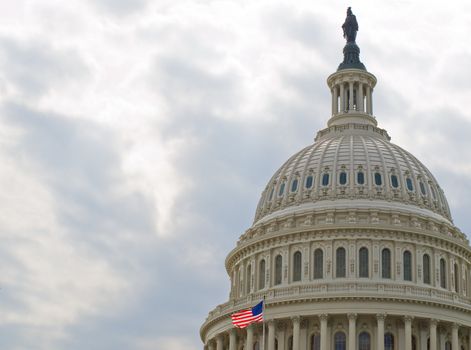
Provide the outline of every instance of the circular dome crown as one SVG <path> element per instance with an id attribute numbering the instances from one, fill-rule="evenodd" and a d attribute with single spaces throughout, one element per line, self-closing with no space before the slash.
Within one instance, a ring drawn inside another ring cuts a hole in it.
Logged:
<path id="1" fill-rule="evenodd" d="M 431 173 L 418 159 L 400 147 L 390 142 L 386 131 L 373 126 L 350 123 L 339 126 L 332 126 L 319 132 L 315 143 L 294 154 L 273 176 L 263 192 L 257 208 L 255 223 L 264 221 L 276 217 L 310 209 L 345 206 L 361 207 L 363 202 L 365 206 L 373 207 L 394 208 L 429 216 L 442 220 L 451 221 L 451 216 L 444 193 Z"/>

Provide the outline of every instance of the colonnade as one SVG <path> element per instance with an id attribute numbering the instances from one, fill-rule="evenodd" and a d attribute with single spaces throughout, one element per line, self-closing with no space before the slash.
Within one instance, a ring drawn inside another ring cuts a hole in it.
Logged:
<path id="1" fill-rule="evenodd" d="M 372 315 L 360 315 L 351 313 L 346 315 L 348 320 L 347 341 L 341 348 L 347 350 L 360 350 L 358 344 L 358 328 L 357 321 L 360 316 L 374 317 L 375 321 L 374 329 L 366 330 L 374 335 L 368 348 L 370 350 L 464 350 L 471 350 L 471 328 L 455 323 L 446 322 L 435 319 L 420 319 L 420 348 L 413 336 L 413 316 L 388 316 L 383 313 Z M 266 329 L 265 350 L 317 350 L 306 337 L 301 342 L 301 326 L 305 327 L 306 321 L 313 320 L 321 326 L 316 330 L 316 334 L 320 335 L 320 350 L 334 349 L 334 331 L 328 321 L 332 319 L 338 320 L 340 315 L 321 314 L 317 316 L 307 317 L 294 316 L 289 319 L 269 319 L 266 323 Z M 231 329 L 218 335 L 207 343 L 204 350 L 262 350 L 260 330 L 260 324 L 252 324 L 244 330 Z M 395 330 L 395 346 L 385 349 L 385 322 L 392 319 L 394 322 L 401 321 L 402 328 Z M 288 346 L 287 340 L 287 334 L 291 338 Z M 288 330 L 286 325 L 291 324 L 292 329 Z M 313 332 L 303 332 L 304 336 Z M 443 336 L 448 333 L 448 337 Z M 461 343 L 459 335 L 461 333 Z"/>
<path id="2" fill-rule="evenodd" d="M 331 91 L 332 97 L 332 115 L 352 111 L 365 112 L 370 115 L 373 115 L 372 106 L 372 89 L 370 85 L 360 82 L 349 81 L 341 83 L 333 87 Z"/>

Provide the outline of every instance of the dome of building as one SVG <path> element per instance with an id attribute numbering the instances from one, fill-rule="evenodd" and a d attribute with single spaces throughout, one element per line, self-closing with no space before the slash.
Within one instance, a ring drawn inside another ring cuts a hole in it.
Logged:
<path id="1" fill-rule="evenodd" d="M 415 157 L 400 147 L 390 142 L 385 131 L 372 126 L 359 127 L 354 124 L 348 124 L 341 127 L 336 126 L 320 131 L 315 143 L 303 149 L 289 158 L 273 176 L 263 192 L 257 208 L 255 223 L 276 217 L 329 206 L 341 207 L 350 206 L 382 207 L 396 208 L 406 212 L 420 213 L 450 223 L 451 219 L 448 205 L 442 190 L 429 170 Z"/>
<path id="2" fill-rule="evenodd" d="M 272 177 L 263 191 L 252 226 L 240 236 L 235 248 L 228 255 L 225 262 L 231 285 L 229 300 L 211 311 L 200 329 L 200 334 L 206 350 L 467 350 L 471 350 L 471 248 L 465 235 L 453 224 L 448 204 L 443 191 L 429 170 L 411 154 L 393 143 L 385 130 L 380 128 L 373 113 L 373 91 L 377 79 L 359 60 L 360 50 L 355 42 L 358 25 L 350 7 L 343 28 L 347 43 L 343 51 L 345 59 L 327 80 L 331 95 L 331 115 L 326 128 L 318 132 L 314 143 L 291 156 Z M 263 323 L 254 323 L 245 328 L 237 328 L 231 321 L 231 315 L 238 311 L 251 308 L 264 299 Z"/>

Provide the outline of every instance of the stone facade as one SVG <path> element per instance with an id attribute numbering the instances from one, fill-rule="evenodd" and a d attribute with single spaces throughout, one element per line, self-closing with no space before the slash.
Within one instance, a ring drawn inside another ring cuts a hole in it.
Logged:
<path id="1" fill-rule="evenodd" d="M 205 350 L 259 350 L 264 345 L 267 350 L 448 350 L 471 350 L 471 249 L 465 235 L 454 225 L 444 193 L 430 171 L 410 153 L 391 143 L 386 131 L 378 127 L 373 112 L 373 91 L 377 79 L 364 69 L 344 69 L 332 74 L 327 81 L 332 94 L 332 114 L 326 129 L 319 131 L 314 143 L 294 155 L 275 173 L 262 193 L 253 224 L 241 237 L 226 259 L 226 268 L 231 280 L 230 300 L 210 312 L 200 331 Z M 229 315 L 241 309 L 251 307 L 265 298 L 265 340 L 261 324 L 254 324 L 245 329 L 234 329 Z"/>

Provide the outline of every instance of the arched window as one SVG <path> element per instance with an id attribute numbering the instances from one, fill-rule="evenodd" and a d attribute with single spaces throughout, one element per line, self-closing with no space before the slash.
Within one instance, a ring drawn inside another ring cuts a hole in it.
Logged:
<path id="1" fill-rule="evenodd" d="M 301 280 L 302 260 L 301 252 L 298 251 L 294 253 L 293 258 L 293 281 L 299 281 Z"/>
<path id="2" fill-rule="evenodd" d="M 247 267 L 246 276 L 246 292 L 248 295 L 251 291 L 251 282 L 252 266 L 250 263 Z"/>
<path id="3" fill-rule="evenodd" d="M 322 177 L 322 186 L 328 186 L 329 184 L 329 175 L 328 173 L 324 173 Z"/>
<path id="4" fill-rule="evenodd" d="M 310 189 L 312 187 L 313 183 L 313 176 L 311 175 L 309 175 L 306 179 L 305 185 L 306 189 Z"/>
<path id="5" fill-rule="evenodd" d="M 371 348 L 371 344 L 370 337 L 369 333 L 365 332 L 361 332 L 359 336 L 359 345 L 358 350 L 370 350 Z"/>
<path id="6" fill-rule="evenodd" d="M 285 186 L 286 185 L 284 181 L 280 186 L 278 196 L 280 197 L 284 194 Z"/>
<path id="7" fill-rule="evenodd" d="M 454 276 L 455 292 L 459 293 L 459 275 L 458 266 L 455 262 L 454 267 Z"/>
<path id="8" fill-rule="evenodd" d="M 381 258 L 382 274 L 382 278 L 387 278 L 387 279 L 391 278 L 391 254 L 390 249 L 386 248 L 382 250 Z"/>
<path id="9" fill-rule="evenodd" d="M 393 188 L 397 188 L 399 187 L 398 178 L 396 175 L 391 175 L 391 185 Z"/>
<path id="10" fill-rule="evenodd" d="M 412 256 L 410 252 L 409 251 L 405 251 L 403 254 L 403 272 L 404 276 L 403 277 L 405 281 L 412 281 Z"/>
<path id="11" fill-rule="evenodd" d="M 295 179 L 292 181 L 291 188 L 291 192 L 296 192 L 298 187 L 298 181 L 299 180 Z"/>
<path id="12" fill-rule="evenodd" d="M 261 289 L 265 288 L 265 268 L 266 266 L 265 261 L 263 258 L 259 263 L 259 289 Z"/>
<path id="13" fill-rule="evenodd" d="M 412 336 L 411 340 L 412 344 L 412 350 L 417 350 L 417 341 L 415 336 Z"/>
<path id="14" fill-rule="evenodd" d="M 421 193 L 424 197 L 426 194 L 426 190 L 425 186 L 423 182 L 419 182 L 420 189 L 421 191 Z"/>
<path id="15" fill-rule="evenodd" d="M 406 180 L 406 186 L 409 191 L 413 191 L 414 190 L 412 181 L 410 177 L 407 177 Z"/>
<path id="16" fill-rule="evenodd" d="M 428 254 L 424 254 L 423 257 L 423 281 L 425 284 L 429 284 L 431 283 L 430 272 L 430 257 Z"/>
<path id="17" fill-rule="evenodd" d="M 445 344 L 445 350 L 452 350 L 452 345 L 450 341 L 447 341 Z"/>
<path id="18" fill-rule="evenodd" d="M 375 185 L 377 186 L 381 186 L 382 184 L 382 177 L 380 173 L 376 172 L 374 175 Z"/>
<path id="19" fill-rule="evenodd" d="M 320 345 L 320 334 L 313 334 L 311 337 L 311 350 L 321 350 Z"/>
<path id="20" fill-rule="evenodd" d="M 360 171 L 357 174 L 357 182 L 359 185 L 363 185 L 365 182 L 364 172 Z"/>
<path id="21" fill-rule="evenodd" d="M 384 350 L 394 350 L 394 336 L 390 333 L 386 333 L 384 336 Z"/>
<path id="22" fill-rule="evenodd" d="M 277 285 L 281 284 L 282 282 L 282 257 L 281 255 L 277 255 L 275 258 L 275 277 L 274 284 Z"/>
<path id="23" fill-rule="evenodd" d="M 359 277 L 369 277 L 369 265 L 368 250 L 366 247 L 362 247 L 359 251 Z"/>
<path id="24" fill-rule="evenodd" d="M 337 249 L 336 254 L 336 277 L 346 277 L 346 253 L 345 248 L 341 247 Z"/>
<path id="25" fill-rule="evenodd" d="M 260 346 L 258 341 L 254 343 L 253 348 L 255 350 L 260 350 Z"/>
<path id="26" fill-rule="evenodd" d="M 446 288 L 447 283 L 446 282 L 446 263 L 444 258 L 440 259 L 440 285 L 442 288 Z"/>
<path id="27" fill-rule="evenodd" d="M 319 279 L 323 278 L 323 253 L 322 249 L 319 248 L 314 251 L 314 279 Z"/>
<path id="28" fill-rule="evenodd" d="M 345 333 L 341 332 L 337 332 L 334 337 L 334 349 L 337 350 L 346 350 L 346 338 Z"/>
<path id="29" fill-rule="evenodd" d="M 275 350 L 278 350 L 278 341 L 275 337 Z"/>
<path id="30" fill-rule="evenodd" d="M 343 172 L 340 172 L 339 177 L 339 184 L 341 185 L 345 185 L 347 182 L 347 173 L 345 171 L 341 171 Z"/>

